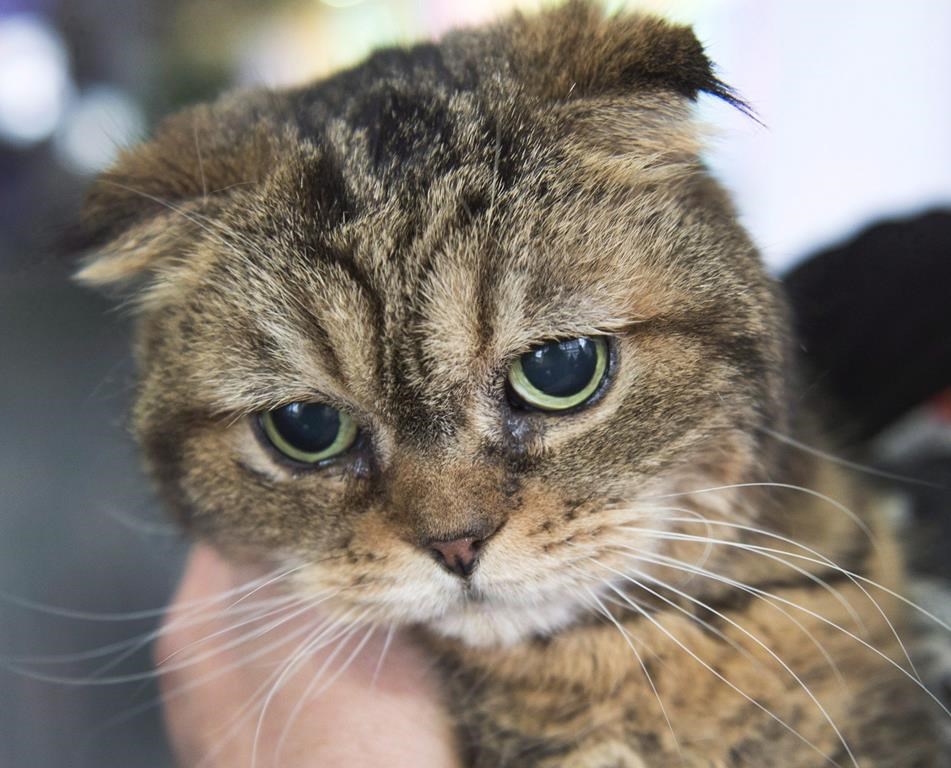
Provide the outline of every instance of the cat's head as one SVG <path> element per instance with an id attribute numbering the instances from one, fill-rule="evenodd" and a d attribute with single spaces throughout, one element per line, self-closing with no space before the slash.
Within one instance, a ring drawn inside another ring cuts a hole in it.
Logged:
<path id="1" fill-rule="evenodd" d="M 216 543 L 277 557 L 297 567 L 297 588 L 328 595 L 327 610 L 369 620 L 420 622 L 475 643 L 506 641 L 553 630 L 585 612 L 635 550 L 662 555 L 681 543 L 635 530 L 678 531 L 695 503 L 670 494 L 754 479 L 763 466 L 756 427 L 781 422 L 783 350 L 781 309 L 727 198 L 705 172 L 689 108 L 700 91 L 731 99 L 690 30 L 638 15 L 609 18 L 585 3 L 572 3 L 533 18 L 515 17 L 486 29 L 451 34 L 438 44 L 377 53 L 361 66 L 315 85 L 286 92 L 239 93 L 175 116 L 94 184 L 87 208 L 87 229 L 97 252 L 80 274 L 88 283 L 132 286 L 139 311 L 139 384 L 134 424 L 162 493 L 186 526 Z"/>

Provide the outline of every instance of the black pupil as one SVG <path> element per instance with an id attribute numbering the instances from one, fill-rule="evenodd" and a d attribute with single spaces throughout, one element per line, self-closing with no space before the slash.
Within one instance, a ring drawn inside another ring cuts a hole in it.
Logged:
<path id="1" fill-rule="evenodd" d="M 521 360 L 523 372 L 530 383 L 543 393 L 556 397 L 565 397 L 577 394 L 589 385 L 595 373 L 597 365 L 597 346 L 591 338 L 579 338 L 564 341 L 547 343 L 523 355 Z"/>
<path id="2" fill-rule="evenodd" d="M 274 428 L 291 446 L 305 453 L 318 453 L 329 448 L 336 438 L 340 428 L 340 413 L 334 408 L 321 404 L 296 402 L 272 411 L 270 415 Z"/>

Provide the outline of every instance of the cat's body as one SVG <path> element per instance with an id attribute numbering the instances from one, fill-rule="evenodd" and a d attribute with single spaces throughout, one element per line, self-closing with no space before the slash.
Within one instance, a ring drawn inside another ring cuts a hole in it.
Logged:
<path id="1" fill-rule="evenodd" d="M 864 578 L 901 593 L 903 572 L 886 522 L 851 476 L 784 439 L 817 439 L 797 400 L 782 303 L 724 195 L 701 166 L 688 103 L 702 90 L 731 100 L 690 31 L 638 16 L 608 19 L 589 5 L 574 3 L 534 19 L 515 18 L 486 30 L 456 33 L 438 44 L 376 54 L 367 64 L 312 87 L 284 93 L 239 94 L 177 116 L 97 183 L 88 206 L 89 235 L 102 253 L 82 274 L 96 284 L 140 280 L 140 388 L 134 423 L 162 492 L 183 523 L 220 546 L 297 564 L 296 589 L 331 596 L 324 607 L 336 616 L 416 626 L 442 667 L 466 765 L 613 768 L 640 766 L 939 766 L 935 706 L 915 680 L 897 636 L 910 637 L 904 604 Z M 603 380 L 581 406 L 554 413 L 519 406 L 505 382 L 513 360 L 555 339 L 606 338 Z M 277 455 L 259 414 L 313 401 L 349 414 L 358 429 L 345 451 L 311 469 Z M 464 567 L 445 554 L 449 545 L 473 560 Z"/>

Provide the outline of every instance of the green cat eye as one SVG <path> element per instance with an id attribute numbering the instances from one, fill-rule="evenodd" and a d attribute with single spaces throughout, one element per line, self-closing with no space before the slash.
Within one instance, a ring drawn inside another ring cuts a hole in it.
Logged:
<path id="1" fill-rule="evenodd" d="M 315 464 L 343 453 L 352 446 L 357 436 L 357 427 L 349 415 L 328 405 L 318 403 L 294 402 L 282 407 L 262 413 L 259 418 L 265 436 L 274 448 L 289 458 L 304 464 Z"/>
<path id="2" fill-rule="evenodd" d="M 582 405 L 597 392 L 607 372 L 609 354 L 607 341 L 601 337 L 582 337 L 560 341 L 552 341 L 538 346 L 516 359 L 509 369 L 508 382 L 516 403 L 548 411 L 563 411 Z"/>

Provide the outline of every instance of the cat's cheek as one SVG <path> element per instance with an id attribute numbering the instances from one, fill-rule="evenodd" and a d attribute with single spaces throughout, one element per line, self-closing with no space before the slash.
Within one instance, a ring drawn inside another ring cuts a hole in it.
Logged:
<path id="1" fill-rule="evenodd" d="M 188 424 L 171 430 L 177 437 L 177 460 L 157 476 L 164 496 L 176 499 L 182 522 L 192 535 L 227 549 L 248 548 L 257 556 L 269 557 L 290 553 L 310 557 L 322 551 L 333 534 L 347 524 L 340 511 L 348 486 L 346 482 L 315 478 L 317 473 L 309 472 L 296 476 L 283 470 L 268 459 L 245 423 L 193 418 Z M 158 439 L 152 436 L 148 446 Z"/>

